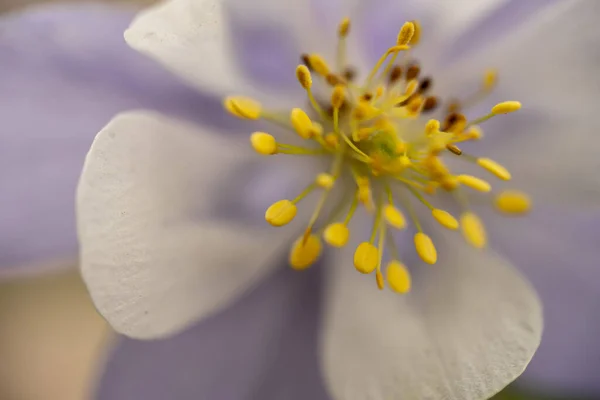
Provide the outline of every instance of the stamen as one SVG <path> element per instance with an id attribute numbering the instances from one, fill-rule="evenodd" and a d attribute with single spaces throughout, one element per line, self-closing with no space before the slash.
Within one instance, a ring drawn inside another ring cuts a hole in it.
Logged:
<path id="1" fill-rule="evenodd" d="M 337 68 L 340 72 L 346 63 L 346 37 L 348 36 L 350 29 L 350 19 L 346 17 L 347 18 L 343 18 L 338 27 L 338 35 L 337 62 Z"/>
<path id="2" fill-rule="evenodd" d="M 255 151 L 260 154 L 265 155 L 272 155 L 277 153 L 277 142 L 273 136 L 264 132 L 254 132 L 250 138 L 251 144 Z"/>
<path id="3" fill-rule="evenodd" d="M 498 210 L 504 213 L 509 214 L 524 214 L 528 212 L 531 208 L 531 200 L 529 196 L 522 192 L 514 190 L 508 190 L 501 193 L 496 197 L 495 201 L 495 205 Z"/>
<path id="4" fill-rule="evenodd" d="M 471 212 L 465 212 L 461 217 L 462 233 L 468 243 L 477 248 L 484 248 L 487 241 L 487 237 L 484 226 L 479 217 Z"/>
<path id="5" fill-rule="evenodd" d="M 294 128 L 300 137 L 304 139 L 309 139 L 314 136 L 315 131 L 313 127 L 313 123 L 309 117 L 302 109 L 298 108 L 293 108 L 290 114 L 290 120 Z"/>
<path id="6" fill-rule="evenodd" d="M 435 264 L 437 261 L 437 252 L 435 247 L 430 237 L 422 232 L 417 232 L 414 237 L 414 242 L 417 253 L 424 262 L 431 265 Z"/>
<path id="7" fill-rule="evenodd" d="M 322 248 L 321 242 L 318 236 L 314 235 L 309 235 L 307 239 L 301 238 L 297 239 L 292 246 L 289 256 L 289 262 L 292 268 L 296 270 L 304 270 L 313 264 L 320 256 Z"/>
<path id="8" fill-rule="evenodd" d="M 460 183 L 473 189 L 482 192 L 487 192 L 491 191 L 491 185 L 484 180 L 470 175 L 458 175 L 457 178 Z"/>
<path id="9" fill-rule="evenodd" d="M 488 158 L 477 158 L 477 164 L 500 179 L 506 181 L 511 179 L 511 175 L 507 169 L 501 165 L 494 161 Z"/>
<path id="10" fill-rule="evenodd" d="M 458 222 L 452 215 L 447 212 L 443 210 L 434 208 L 432 211 L 432 215 L 437 222 L 444 227 L 451 230 L 457 230 L 459 226 Z"/>
<path id="11" fill-rule="evenodd" d="M 284 226 L 293 220 L 297 212 L 297 208 L 293 201 L 287 200 L 280 200 L 271 205 L 265 212 L 265 220 L 270 224 L 276 227 Z"/>
<path id="12" fill-rule="evenodd" d="M 368 242 L 362 242 L 357 248 L 354 254 L 354 265 L 356 269 L 360 272 L 364 274 L 369 274 L 373 272 L 376 268 L 378 263 L 379 257 L 378 250 L 372 243 Z"/>
<path id="13" fill-rule="evenodd" d="M 410 274 L 404 264 L 398 261 L 394 260 L 388 263 L 386 272 L 387 276 L 387 280 L 390 287 L 393 291 L 397 293 L 404 294 L 410 291 L 411 285 L 411 278 Z"/>
<path id="14" fill-rule="evenodd" d="M 247 97 L 239 96 L 231 96 L 225 98 L 224 103 L 225 109 L 233 115 L 239 118 L 246 119 L 256 120 L 260 117 L 262 108 L 261 104 L 253 99 Z"/>
<path id="15" fill-rule="evenodd" d="M 345 223 L 335 223 L 328 225 L 324 232 L 324 239 L 326 243 L 333 247 L 340 248 L 346 245 L 349 239 L 350 232 L 349 229 Z"/>

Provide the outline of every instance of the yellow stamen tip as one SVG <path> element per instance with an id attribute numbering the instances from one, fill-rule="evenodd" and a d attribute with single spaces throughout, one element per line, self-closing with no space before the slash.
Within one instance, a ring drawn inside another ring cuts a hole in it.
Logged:
<path id="1" fill-rule="evenodd" d="M 487 192 L 491 191 L 491 185 L 484 180 L 470 175 L 458 175 L 457 178 L 459 183 L 463 185 L 471 188 L 478 191 L 483 192 Z"/>
<path id="2" fill-rule="evenodd" d="M 388 204 L 388 205 L 384 206 L 383 213 L 384 217 L 388 224 L 398 229 L 404 229 L 406 226 L 406 220 L 402 212 L 392 205 Z"/>
<path id="3" fill-rule="evenodd" d="M 414 26 L 414 32 L 410 42 L 411 45 L 415 46 L 420 43 L 421 33 L 421 26 L 419 22 L 416 20 L 414 20 L 410 22 L 412 22 Z"/>
<path id="4" fill-rule="evenodd" d="M 327 145 L 334 149 L 339 145 L 340 141 L 339 137 L 337 134 L 333 133 L 329 133 L 324 136 L 324 140 Z"/>
<path id="5" fill-rule="evenodd" d="M 343 38 L 347 36 L 349 32 L 351 24 L 350 18 L 346 17 L 344 18 L 343 18 L 338 27 L 338 35 Z"/>
<path id="6" fill-rule="evenodd" d="M 508 190 L 500 193 L 495 199 L 495 205 L 498 210 L 504 213 L 509 214 L 523 214 L 528 212 L 531 208 L 531 201 L 530 197 L 526 194 L 522 192 L 515 190 Z"/>
<path id="7" fill-rule="evenodd" d="M 516 101 L 505 101 L 507 102 L 502 102 L 495 105 L 491 110 L 492 114 L 505 114 L 517 111 L 522 107 L 520 102 Z"/>
<path id="8" fill-rule="evenodd" d="M 267 133 L 261 132 L 255 132 L 250 136 L 250 141 L 252 146 L 256 152 L 262 155 L 272 155 L 277 153 L 277 142 L 273 136 Z"/>
<path id="9" fill-rule="evenodd" d="M 427 136 L 430 136 L 435 134 L 439 132 L 440 128 L 440 123 L 438 120 L 432 119 L 427 122 L 427 123 L 425 127 L 425 132 Z"/>
<path id="10" fill-rule="evenodd" d="M 224 108 L 230 113 L 238 118 L 255 120 L 260 117 L 262 107 L 260 103 L 253 99 L 247 97 L 239 96 L 230 96 L 225 98 L 224 103 Z"/>
<path id="11" fill-rule="evenodd" d="M 414 237 L 414 242 L 417 253 L 424 262 L 428 264 L 435 264 L 437 261 L 437 251 L 430 237 L 422 232 L 417 232 Z"/>
<path id="12" fill-rule="evenodd" d="M 376 282 L 379 290 L 383 290 L 385 286 L 384 278 L 382 273 L 380 271 L 376 271 Z"/>
<path id="13" fill-rule="evenodd" d="M 274 203 L 266 210 L 265 215 L 265 220 L 270 224 L 277 227 L 285 225 L 292 221 L 296 215 L 297 209 L 296 205 L 289 200 L 281 200 Z"/>
<path id="14" fill-rule="evenodd" d="M 397 37 L 397 45 L 408 45 L 410 42 L 412 38 L 415 33 L 415 26 L 413 22 L 408 22 L 404 23 Z"/>
<path id="15" fill-rule="evenodd" d="M 319 173 L 316 178 L 316 184 L 325 189 L 331 189 L 333 186 L 335 182 L 335 178 L 330 174 L 326 173 Z"/>
<path id="16" fill-rule="evenodd" d="M 492 90 L 495 86 L 497 82 L 498 78 L 498 73 L 495 69 L 490 69 L 485 72 L 483 84 L 485 90 L 488 91 Z"/>
<path id="17" fill-rule="evenodd" d="M 471 212 L 465 212 L 461 217 L 462 232 L 464 237 L 468 243 L 477 248 L 485 248 L 487 241 L 487 237 L 485 229 L 483 224 L 479 217 Z"/>
<path id="18" fill-rule="evenodd" d="M 432 215 L 437 222 L 441 225 L 447 228 L 447 229 L 454 230 L 458 229 L 459 225 L 458 221 L 449 213 L 443 210 L 439 209 L 432 209 Z"/>
<path id="19" fill-rule="evenodd" d="M 387 266 L 386 274 L 388 283 L 390 287 L 394 292 L 402 294 L 409 292 L 411 287 L 411 278 L 410 274 L 408 270 L 401 262 L 397 261 L 391 261 Z"/>
<path id="20" fill-rule="evenodd" d="M 292 268 L 298 270 L 304 270 L 313 264 L 320 256 L 322 248 L 321 242 L 318 236 L 314 235 L 309 235 L 306 240 L 302 237 L 296 240 L 292 246 L 289 256 L 289 262 Z"/>
<path id="21" fill-rule="evenodd" d="M 337 109 L 341 108 L 343 104 L 345 99 L 346 89 L 343 85 L 336 85 L 332 92 L 331 99 L 331 103 L 333 107 Z"/>
<path id="22" fill-rule="evenodd" d="M 293 108 L 290 114 L 290 120 L 294 128 L 300 137 L 304 139 L 310 139 L 315 133 L 312 121 L 308 116 L 302 109 L 298 108 Z"/>
<path id="23" fill-rule="evenodd" d="M 343 223 L 334 223 L 327 226 L 323 234 L 326 243 L 333 247 L 341 248 L 347 244 L 349 238 L 350 232 L 347 226 Z"/>
<path id="24" fill-rule="evenodd" d="M 356 269 L 360 272 L 364 274 L 369 274 L 375 270 L 378 264 L 379 258 L 379 253 L 377 248 L 372 244 L 368 242 L 362 242 L 357 248 L 354 255 L 354 265 Z"/>
<path id="25" fill-rule="evenodd" d="M 511 175 L 507 169 L 498 163 L 488 158 L 477 158 L 477 164 L 500 179 L 506 181 L 511 179 Z"/>
<path id="26" fill-rule="evenodd" d="M 309 66 L 318 74 L 322 76 L 327 76 L 330 71 L 329 67 L 325 61 L 320 55 L 316 54 L 312 54 L 308 56 L 308 58 Z"/>
<path id="27" fill-rule="evenodd" d="M 304 65 L 299 65 L 296 70 L 296 76 L 301 85 L 304 89 L 310 89 L 312 86 L 312 78 L 309 69 Z"/>

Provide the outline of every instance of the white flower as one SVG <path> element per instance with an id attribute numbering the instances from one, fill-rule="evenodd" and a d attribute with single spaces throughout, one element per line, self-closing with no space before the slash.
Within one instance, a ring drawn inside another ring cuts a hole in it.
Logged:
<path id="1" fill-rule="evenodd" d="M 342 221 L 355 195 L 363 206 L 352 216 L 350 244 L 329 254 L 321 336 L 323 374 L 334 399 L 477 399 L 490 397 L 522 372 L 539 344 L 542 327 L 540 305 L 532 289 L 503 257 L 486 248 L 486 233 L 476 212 L 493 203 L 488 197 L 472 196 L 473 189 L 489 192 L 488 183 L 469 176 L 456 177 L 449 171 L 475 171 L 509 181 L 510 174 L 495 162 L 461 153 L 455 143 L 481 137 L 460 113 L 437 125 L 424 115 L 427 92 L 421 79 L 406 79 L 412 56 L 423 62 L 424 71 L 433 72 L 433 90 L 446 101 L 449 95 L 468 95 L 471 82 L 475 100 L 490 93 L 496 74 L 482 74 L 489 65 L 501 73 L 497 91 L 504 100 L 519 99 L 525 106 L 527 124 L 515 123 L 524 132 L 497 132 L 482 156 L 504 162 L 514 174 L 513 184 L 538 196 L 539 201 L 598 205 L 596 145 L 586 146 L 586 130 L 593 104 L 571 98 L 568 93 L 590 93 L 591 66 L 579 46 L 593 47 L 595 2 L 574 0 L 543 7 L 527 21 L 486 44 L 467 34 L 474 21 L 483 21 L 502 1 L 422 1 L 423 24 L 409 22 L 389 43 L 404 69 L 402 76 L 378 91 L 376 83 L 388 80 L 388 73 L 352 87 L 344 73 L 347 59 L 361 72 L 370 71 L 364 49 L 350 38 L 371 38 L 364 23 L 372 2 L 346 0 L 340 10 L 350 16 L 352 35 L 343 35 L 336 55 L 335 26 L 320 22 L 314 12 L 329 1 L 308 7 L 308 1 L 172 0 L 141 14 L 124 36 L 133 47 L 153 57 L 200 89 L 220 96 L 244 94 L 224 100 L 226 109 L 238 117 L 271 121 L 294 128 L 280 130 L 281 134 L 253 136 L 252 144 L 260 154 L 322 152 L 326 155 L 262 157 L 251 152 L 247 136 L 213 132 L 209 125 L 193 125 L 141 110 L 117 116 L 98 135 L 87 158 L 77 195 L 82 271 L 96 306 L 117 331 L 136 338 L 164 337 L 224 308 L 272 270 L 295 239 L 290 263 L 299 270 L 308 266 L 320 255 L 319 230 L 336 221 Z M 306 52 L 314 83 L 309 85 L 307 67 L 295 70 L 304 88 L 315 92 L 310 111 L 299 83 L 293 90 L 247 79 L 245 64 L 239 65 L 239 52 L 250 52 L 251 63 L 267 70 L 272 81 L 281 57 L 254 47 L 230 46 L 243 38 L 227 29 L 236 25 L 284 27 L 298 43 L 297 55 Z M 416 261 L 410 235 L 392 232 L 405 225 L 397 207 L 384 211 L 389 186 L 393 201 L 406 206 L 418 254 L 427 265 Z M 528 211 L 529 199 L 520 191 L 495 200 L 502 211 Z M 468 115 L 472 124 L 521 107 L 519 102 L 502 103 L 490 114 Z M 273 201 L 287 198 L 294 200 L 278 204 L 265 216 L 272 225 L 290 225 L 277 229 L 250 219 Z M 343 246 L 345 230 L 337 224 L 325 236 L 330 245 Z M 388 11 L 395 21 L 416 19 L 396 12 L 394 1 Z M 466 242 L 455 231 L 458 222 L 441 207 L 459 215 Z M 291 145 L 294 129 L 303 138 L 301 148 Z M 311 194 L 299 202 L 293 197 L 318 190 L 331 196 Z M 444 189 L 458 197 L 459 201 L 444 201 Z M 381 259 L 394 261 L 386 276 Z M 470 39 L 473 51 L 463 53 L 462 44 Z M 451 170 L 441 164 L 441 156 L 452 161 Z M 312 120 L 298 110 L 288 114 L 291 107 L 307 110 Z M 313 50 L 333 65 L 326 68 Z M 446 67 L 441 63 L 455 55 L 456 60 Z M 329 104 L 340 111 L 331 113 L 323 109 Z M 375 101 L 358 103 L 359 96 Z M 275 184 L 260 185 L 271 177 Z M 399 181 L 387 186 L 385 178 Z M 393 290 L 382 290 L 386 281 Z M 427 25 L 435 27 L 428 37 Z M 335 218 L 336 207 L 344 213 Z"/>

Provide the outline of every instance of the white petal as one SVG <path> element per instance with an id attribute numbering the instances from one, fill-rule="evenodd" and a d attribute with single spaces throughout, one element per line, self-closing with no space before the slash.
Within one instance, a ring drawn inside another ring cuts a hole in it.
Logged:
<path id="1" fill-rule="evenodd" d="M 336 261 L 326 289 L 327 301 L 323 330 L 324 371 L 330 391 L 336 399 L 353 400 L 380 399 L 443 399 L 454 400 L 487 399 L 516 378 L 525 368 L 539 344 L 542 327 L 540 304 L 533 290 L 509 264 L 491 252 L 481 252 L 470 249 L 456 236 L 437 241 L 440 259 L 437 265 L 415 265 L 413 287 L 410 294 L 402 296 L 387 290 L 379 292 L 373 276 L 363 276 L 354 270 L 350 252 Z"/>
<path id="2" fill-rule="evenodd" d="M 600 39 L 600 27 L 595 16 L 600 12 L 600 3 L 586 0 L 561 1 L 540 13 L 533 21 L 507 36 L 505 40 L 461 62 L 456 71 L 445 79 L 458 88 L 468 79 L 477 82 L 477 76 L 487 67 L 498 68 L 500 75 L 500 83 L 489 103 L 502 100 L 520 100 L 524 109 L 515 115 L 500 117 L 483 126 L 489 138 L 494 140 L 495 145 L 485 147 L 486 154 L 512 169 L 515 182 L 536 194 L 538 199 L 545 201 L 600 206 L 600 142 L 596 135 L 597 105 L 600 100 L 600 75 L 597 70 L 600 59 L 597 43 Z M 513 122 L 523 120 L 523 124 Z"/>
<path id="3" fill-rule="evenodd" d="M 320 45 L 318 29 L 314 30 L 312 11 L 307 2 L 267 0 L 242 1 L 236 0 L 169 0 L 140 14 L 125 33 L 126 40 L 134 48 L 156 59 L 169 69 L 197 87 L 222 95 L 230 93 L 239 93 L 256 96 L 268 90 L 286 99 L 292 86 L 302 97 L 302 90 L 296 81 L 294 71 L 300 60 L 301 53 Z M 335 38 L 335 30 L 329 35 Z"/>
<path id="4" fill-rule="evenodd" d="M 226 215 L 219 217 L 219 196 L 224 196 L 223 187 L 239 189 L 235 177 L 254 155 L 235 139 L 210 134 L 198 128 L 153 113 L 133 112 L 118 116 L 98 134 L 86 160 L 78 191 L 77 204 L 82 273 L 96 306 L 116 330 L 130 336 L 142 338 L 160 337 L 182 329 L 191 323 L 227 305 L 272 268 L 274 258 L 283 250 L 280 245 L 290 240 L 289 231 L 241 223 Z"/>

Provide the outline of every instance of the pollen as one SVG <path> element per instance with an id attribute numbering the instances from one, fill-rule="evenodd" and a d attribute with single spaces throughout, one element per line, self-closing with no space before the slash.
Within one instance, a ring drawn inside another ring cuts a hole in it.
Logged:
<path id="1" fill-rule="evenodd" d="M 531 201 L 530 197 L 526 194 L 522 192 L 514 190 L 507 190 L 497 195 L 495 199 L 495 205 L 498 210 L 504 213 L 509 214 L 525 214 L 530 210 L 531 206 Z"/>
<path id="2" fill-rule="evenodd" d="M 393 291 L 397 293 L 404 294 L 410 291 L 411 287 L 411 277 L 409 272 L 405 265 L 397 261 L 391 261 L 387 266 L 386 274 L 389 286 Z"/>
<path id="3" fill-rule="evenodd" d="M 252 146 L 256 152 L 262 155 L 274 155 L 277 151 L 277 143 L 274 137 L 268 133 L 260 132 L 256 132 L 251 135 L 250 139 Z"/>
<path id="4" fill-rule="evenodd" d="M 379 253 L 377 248 L 372 243 L 366 242 L 362 242 L 357 248 L 354 255 L 354 265 L 356 269 L 360 272 L 364 274 L 369 274 L 373 272 L 377 267 L 379 258 Z"/>
<path id="5" fill-rule="evenodd" d="M 271 205 L 266 211 L 265 216 L 265 220 L 270 224 L 274 226 L 279 227 L 287 224 L 293 220 L 297 212 L 297 208 L 295 204 L 289 200 L 280 200 Z"/>
<path id="6" fill-rule="evenodd" d="M 429 68 L 417 58 L 419 45 L 425 38 L 419 21 L 409 21 L 400 26 L 396 38 L 392 37 L 387 48 L 369 71 L 358 71 L 348 50 L 352 21 L 345 17 L 331 32 L 338 39 L 331 58 L 317 53 L 302 54 L 294 75 L 305 93 L 292 109 L 268 109 L 255 99 L 242 96 L 231 96 L 224 99 L 224 108 L 235 117 L 248 120 L 260 120 L 274 125 L 278 129 L 250 133 L 250 145 L 260 156 L 295 157 L 308 158 L 308 163 L 321 169 L 307 182 L 300 182 L 296 198 L 276 201 L 265 210 L 265 221 L 272 226 L 283 227 L 296 218 L 298 208 L 308 208 L 307 197 L 314 198 L 314 203 L 304 224 L 304 233 L 291 246 L 289 261 L 292 268 L 302 270 L 315 263 L 322 252 L 322 243 L 334 249 L 350 246 L 354 248 L 353 266 L 361 274 L 375 274 L 374 282 L 381 291 L 387 286 L 394 293 L 402 294 L 411 291 L 411 275 L 397 246 L 398 242 L 408 240 L 409 228 L 413 236 L 414 251 L 426 264 L 437 264 L 438 254 L 434 240 L 438 229 L 450 230 L 449 235 L 462 235 L 465 242 L 478 250 L 488 245 L 484 222 L 470 209 L 471 199 L 475 195 L 477 203 L 487 202 L 503 215 L 519 216 L 527 213 L 533 207 L 527 194 L 514 190 L 494 192 L 497 181 L 509 181 L 512 175 L 501 163 L 482 154 L 468 154 L 469 142 L 484 140 L 485 122 L 493 118 L 509 118 L 523 106 L 517 100 L 497 103 L 486 115 L 471 119 L 472 108 L 494 91 L 501 72 L 491 68 L 473 77 L 475 90 L 462 98 L 441 96 L 437 89 L 439 77 L 428 75 Z M 481 177 L 466 173 L 474 167 L 480 168 Z M 366 226 L 358 221 L 365 220 L 359 214 L 372 222 Z M 367 236 L 365 242 L 351 240 Z"/>
<path id="7" fill-rule="evenodd" d="M 314 235 L 310 235 L 305 239 L 302 237 L 297 239 L 292 246 L 289 256 L 289 262 L 292 268 L 298 270 L 303 270 L 314 264 L 320 256 L 322 248 L 321 242 L 318 236 Z"/>
<path id="8" fill-rule="evenodd" d="M 327 226 L 324 232 L 323 236 L 326 243 L 333 247 L 340 248 L 346 245 L 348 241 L 350 234 L 349 229 L 346 224 L 342 223 L 334 223 Z"/>

